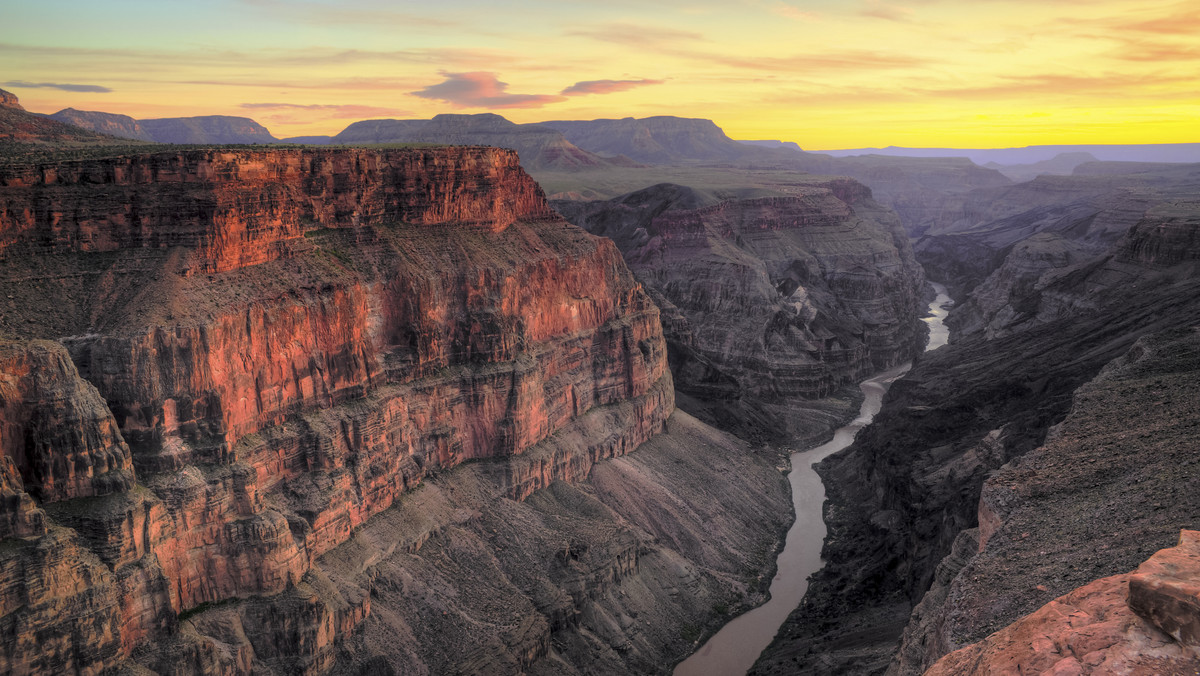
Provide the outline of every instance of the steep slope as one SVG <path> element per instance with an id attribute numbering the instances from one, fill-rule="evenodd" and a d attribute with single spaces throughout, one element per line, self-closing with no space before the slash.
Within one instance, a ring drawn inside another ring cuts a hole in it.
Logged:
<path id="1" fill-rule="evenodd" d="M 154 141 L 160 143 L 189 144 L 257 144 L 279 142 L 267 129 L 250 118 L 220 115 L 190 117 L 146 119 L 137 121 L 142 130 Z"/>
<path id="2" fill-rule="evenodd" d="M 756 579 L 785 524 L 761 514 L 786 514 L 786 492 L 774 458 L 677 415 L 658 314 L 609 241 L 583 233 L 554 214 L 511 151 L 471 147 L 379 150 L 185 150 L 0 168 L 0 286 L 4 351 L 4 521 L 11 536 L 0 549 L 4 670 L 19 673 L 142 666 L 179 673 L 323 673 L 337 669 L 473 671 L 476 659 L 496 659 L 499 671 L 584 669 L 602 642 L 612 668 L 650 670 L 680 657 L 715 613 L 761 597 Z M 671 434 L 651 443 L 653 456 L 598 468 L 596 463 L 637 449 L 670 424 Z M 444 653 L 445 639 L 481 646 L 482 653 Z M 486 577 L 492 591 L 473 596 L 478 570 L 501 571 Z M 507 614 L 496 615 L 499 599 L 518 599 Z M 446 596 L 474 601 L 445 607 Z M 67 349 L 39 340 L 57 336 Z"/>
<path id="3" fill-rule="evenodd" d="M 921 673 L 939 657 L 974 642 L 1036 610 L 1041 604 L 1097 579 L 1129 572 L 1150 552 L 1174 544 L 1180 528 L 1192 526 L 1200 516 L 1200 497 L 1194 489 L 1198 479 L 1194 449 L 1195 427 L 1200 416 L 1200 332 L 1193 326 L 1145 336 L 1074 394 L 1071 410 L 1042 446 L 1001 468 L 984 483 L 979 506 L 978 527 L 958 536 L 979 544 L 962 548 L 967 554 L 955 576 L 937 582 L 919 607 L 905 635 L 904 646 L 891 672 L 898 674 Z M 1123 606 L 1127 591 L 1119 599 Z"/>
<path id="4" fill-rule="evenodd" d="M 1105 254 L 1077 266 L 1054 284 L 1054 293 L 1042 293 L 1045 320 L 998 332 L 993 340 L 975 335 L 923 356 L 908 377 L 892 387 L 882 412 L 849 450 L 821 464 L 830 501 L 825 512 L 830 532 L 822 555 L 829 563 L 814 579 L 804 605 L 796 611 L 756 667 L 755 673 L 778 673 L 792 669 L 847 670 L 870 674 L 887 668 L 912 609 L 935 581 L 944 587 L 971 556 L 970 538 L 959 534 L 977 526 L 984 481 L 992 471 L 1046 443 L 1047 431 L 1069 413 L 1075 391 L 1147 334 L 1200 325 L 1200 286 L 1194 242 L 1200 205 L 1193 203 L 1173 208 L 1192 215 L 1151 214 Z M 1190 481 L 1185 473 L 1159 476 L 1165 491 L 1179 491 Z M 1185 509 L 1163 530 L 1168 538 L 1194 516 Z M 1097 532 L 1088 545 L 1112 544 L 1118 536 Z M 981 618 L 993 616 L 995 610 L 985 604 L 972 610 Z M 1034 586 L 1039 583 L 1014 575 L 1012 584 Z M 1112 573 L 1125 572 L 1137 562 L 1126 559 Z M 927 606 L 917 612 L 921 618 L 937 612 Z M 1072 512 L 1072 523 L 1091 523 Z M 1151 541 L 1138 547 L 1162 546 Z M 1052 529 L 1047 537 L 1059 543 Z"/>
<path id="5" fill-rule="evenodd" d="M 795 415 L 795 401 L 826 397 L 870 374 L 908 360 L 924 342 L 918 307 L 923 278 L 895 217 L 873 201 L 864 186 L 844 178 L 791 185 L 788 195 L 726 200 L 681 186 L 662 184 L 607 202 L 554 202 L 562 213 L 591 232 L 615 239 L 627 262 L 661 308 L 678 389 L 712 405 L 704 415 L 745 434 L 790 440 L 823 435 L 836 417 Z"/>
<path id="6" fill-rule="evenodd" d="M 577 147 L 564 138 L 558 131 L 543 125 L 529 124 L 517 125 L 496 114 L 463 115 L 459 114 L 440 114 L 429 120 L 370 120 L 353 123 L 330 140 L 336 144 L 388 143 L 429 143 L 467 145 L 487 145 L 517 150 L 523 166 L 528 169 L 576 169 L 590 167 L 619 166 L 630 162 L 607 160 Z"/>
<path id="7" fill-rule="evenodd" d="M 155 141 L 152 135 L 143 128 L 138 121 L 129 116 L 96 111 L 82 111 L 71 108 L 67 108 L 47 116 L 52 119 L 87 130 L 118 137 L 146 141 Z"/>
<path id="8" fill-rule="evenodd" d="M 1200 656 L 1196 652 L 1194 584 L 1200 577 L 1195 561 L 1199 556 L 1196 531 L 1182 531 L 1179 546 L 1158 552 L 1133 573 L 1100 579 L 1051 602 L 1034 613 L 974 645 L 944 657 L 925 673 L 931 676 L 1025 672 L 1091 674 L 1128 674 L 1132 676 L 1153 676 L 1195 674 L 1200 668 Z"/>

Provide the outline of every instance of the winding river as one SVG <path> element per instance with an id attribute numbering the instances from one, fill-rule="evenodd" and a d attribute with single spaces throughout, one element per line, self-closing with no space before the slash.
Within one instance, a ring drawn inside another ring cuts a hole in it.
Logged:
<path id="1" fill-rule="evenodd" d="M 890 384 L 905 374 L 911 364 L 903 364 L 860 383 L 864 398 L 859 414 L 853 421 L 837 430 L 829 442 L 792 455 L 789 477 L 796 518 L 786 537 L 785 546 L 777 560 L 777 572 L 771 584 L 769 602 L 739 616 L 728 623 L 695 653 L 675 668 L 673 676 L 743 676 L 774 637 L 778 629 L 792 610 L 798 606 L 806 591 L 808 577 L 823 565 L 819 552 L 827 531 L 821 514 L 826 490 L 812 466 L 827 456 L 849 446 L 859 430 L 869 424 L 881 407 L 882 399 Z M 946 345 L 949 333 L 943 321 L 952 303 L 943 285 L 933 283 L 938 297 L 929 305 L 929 315 L 923 319 L 931 329 L 926 351 Z"/>

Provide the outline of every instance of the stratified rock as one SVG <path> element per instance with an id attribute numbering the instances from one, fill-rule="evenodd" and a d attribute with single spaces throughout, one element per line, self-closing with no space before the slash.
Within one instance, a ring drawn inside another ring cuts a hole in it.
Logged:
<path id="1" fill-rule="evenodd" d="M 17 342 L 0 340 L 0 455 L 11 462 L 20 476 L 26 491 L 43 503 L 73 498 L 104 495 L 130 489 L 134 482 L 130 453 L 105 402 L 91 384 L 81 379 L 66 350 L 59 343 L 48 341 Z"/>
<path id="2" fill-rule="evenodd" d="M 1177 547 L 1161 550 L 1141 565 L 1129 578 L 1129 606 L 1136 613 L 1194 653 L 1200 653 L 1200 532 L 1183 530 Z"/>
<path id="3" fill-rule="evenodd" d="M 521 172 L 512 155 L 478 147 L 448 155 L 444 151 L 414 150 L 383 155 L 364 150 L 208 150 L 171 152 L 8 168 L 0 172 L 0 252 L 22 241 L 60 252 L 95 252 L 183 247 L 186 266 L 205 272 L 225 271 L 272 260 L 282 255 L 287 243 L 318 227 L 345 227 L 399 221 L 430 224 L 451 222 L 499 231 L 519 218 L 543 218 L 550 213 L 535 183 Z"/>
<path id="4" fill-rule="evenodd" d="M 192 674 L 269 668 L 290 673 L 328 671 L 342 642 L 370 615 L 370 580 L 324 577 L 316 563 L 431 476 L 470 461 L 487 460 L 489 488 L 474 511 L 495 510 L 497 501 L 527 500 L 555 482 L 584 482 L 598 461 L 626 455 L 663 430 L 674 403 L 658 312 L 629 273 L 612 242 L 589 235 L 556 216 L 510 151 L 469 147 L 385 150 L 186 151 L 6 167 L 2 172 L 0 296 L 11 300 L 0 321 L 6 332 L 26 337 L 62 336 L 88 384 L 78 384 L 104 414 L 78 421 L 63 414 L 57 371 L 72 366 L 60 345 L 31 344 L 51 356 L 37 370 L 12 368 L 18 393 L 31 372 L 51 412 L 64 428 L 27 424 L 29 401 L 5 393 L 5 430 L 22 430 L 23 449 L 71 450 L 74 472 L 27 473 L 24 459 L 3 475 L 7 527 L 13 537 L 37 537 L 43 523 L 86 550 L 77 564 L 98 567 L 80 588 L 103 599 L 106 634 L 83 634 L 71 624 L 80 613 L 35 614 L 41 635 L 85 635 L 82 646 L 31 643 L 18 602 L 9 605 L 0 621 L 14 623 L 1 672 L 25 664 L 78 665 L 85 672 L 131 664 Z M 98 487 L 70 440 L 91 424 L 127 441 L 141 483 Z M 18 547 L 9 549 L 7 584 L 20 591 L 45 571 L 25 571 Z M 522 660 L 545 654 L 546 639 L 534 632 Z M 688 622 L 707 621 L 713 600 L 689 609 Z M 770 522 L 757 548 L 770 550 L 778 523 Z M 757 484 L 775 473 L 766 457 L 757 464 Z M 627 551 L 627 537 L 595 545 Z M 678 634 L 682 618 L 671 615 L 666 631 Z M 29 502 L 43 496 L 44 518 Z"/>
<path id="5" fill-rule="evenodd" d="M 190 117 L 146 119 L 136 121 L 152 141 L 160 143 L 191 144 L 249 144 L 274 143 L 279 140 L 270 134 L 269 130 L 250 118 L 220 115 Z"/>
<path id="6" fill-rule="evenodd" d="M 925 335 L 918 308 L 923 278 L 895 216 L 876 204 L 865 187 L 845 178 L 794 186 L 788 196 L 720 200 L 683 186 L 662 184 L 606 202 L 555 202 L 556 208 L 589 231 L 615 239 L 628 264 L 662 308 L 677 386 L 682 392 L 738 408 L 730 417 L 743 419 L 760 434 L 793 437 L 797 432 L 787 420 L 768 420 L 763 407 L 790 398 L 818 399 L 868 375 L 906 361 L 920 350 Z"/>

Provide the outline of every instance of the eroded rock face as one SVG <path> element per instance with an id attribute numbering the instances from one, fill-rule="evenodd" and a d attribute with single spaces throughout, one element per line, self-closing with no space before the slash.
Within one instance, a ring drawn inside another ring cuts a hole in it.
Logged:
<path id="1" fill-rule="evenodd" d="M 925 336 L 918 309 L 923 278 L 895 216 L 872 201 L 868 189 L 853 180 L 838 179 L 815 185 L 796 186 L 795 195 L 715 201 L 682 186 L 661 185 L 602 203 L 555 202 L 556 207 L 592 232 L 614 238 L 629 265 L 662 308 L 678 387 L 684 392 L 726 403 L 741 400 L 749 410 L 790 398 L 823 398 L 871 373 L 902 363 L 920 350 Z M 760 433 L 786 433 L 785 422 L 754 420 Z M 746 412 L 751 418 L 764 416 L 762 410 Z"/>
<path id="2" fill-rule="evenodd" d="M 28 369 L 30 347 L 0 365 L 17 376 L 5 394 L 5 457 L 17 458 L 3 475 L 8 530 L 15 537 L 63 537 L 79 546 L 79 586 L 105 613 L 80 645 L 6 647 L 9 664 L 66 664 L 89 673 L 134 657 L 145 666 L 189 673 L 237 673 L 260 667 L 317 674 L 329 670 L 339 642 L 371 613 L 366 584 L 327 581 L 315 563 L 433 473 L 484 458 L 495 486 L 488 500 L 523 500 L 556 481 L 583 481 L 598 460 L 625 455 L 662 430 L 674 402 L 657 310 L 625 268 L 614 245 L 556 218 L 509 151 L 475 148 L 390 151 L 200 151 L 12 168 L 3 174 L 5 262 L 0 286 L 11 302 L 0 321 L 7 332 L 26 337 L 65 336 L 74 365 L 60 346 L 40 347 L 39 358 L 77 380 L 75 398 L 97 406 L 96 416 L 64 408 L 50 369 Z M 22 545 L 0 556 L 14 590 L 33 585 Z M 29 609 L 55 633 L 80 631 Z M 249 597 L 235 612 L 206 608 Z M 31 412 L 29 401 L 46 397 L 50 412 Z M 55 437 L 88 429 L 100 431 L 81 440 Z M 14 600 L 4 621 L 27 617 Z"/>
<path id="3" fill-rule="evenodd" d="M 188 266 L 196 271 L 222 272 L 279 258 L 286 242 L 316 228 L 346 227 L 398 221 L 423 224 L 460 223 L 498 232 L 519 219 L 540 219 L 550 214 L 534 182 L 520 170 L 513 153 L 475 147 L 454 153 L 418 150 L 385 154 L 360 150 L 199 150 L 6 168 L 0 173 L 0 251 L 21 243 L 52 247 L 55 252 L 94 252 L 185 247 Z"/>
<path id="4" fill-rule="evenodd" d="M 65 349 L 59 343 L 48 341 L 0 341 L 0 454 L 12 463 L 26 490 L 42 504 L 72 498 L 104 495 L 129 490 L 134 482 L 130 453 L 107 406 L 94 387 L 80 378 Z"/>

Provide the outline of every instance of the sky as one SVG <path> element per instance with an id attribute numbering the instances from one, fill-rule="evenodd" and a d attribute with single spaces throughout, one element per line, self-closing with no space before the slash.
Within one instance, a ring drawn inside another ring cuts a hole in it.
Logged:
<path id="1" fill-rule="evenodd" d="M 83 2 L 0 0 L 0 87 L 17 94 L 26 109 L 47 114 L 68 107 L 148 118 L 219 114 L 252 117 L 278 137 L 336 133 L 358 119 L 424 119 L 440 113 L 496 112 L 515 122 L 671 115 L 712 119 L 734 139 L 781 139 L 811 150 L 888 146 L 990 148 L 1044 144 L 1200 142 L 1200 3 L 1196 0 L 661 0 L 526 0 L 502 3 L 473 0 L 336 2 L 332 0 L 112 0 Z"/>

